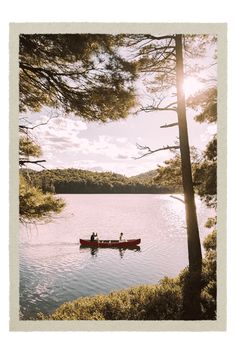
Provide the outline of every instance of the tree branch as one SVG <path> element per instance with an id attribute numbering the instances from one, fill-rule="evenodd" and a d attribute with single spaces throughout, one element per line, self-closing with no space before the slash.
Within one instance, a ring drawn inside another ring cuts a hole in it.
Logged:
<path id="1" fill-rule="evenodd" d="M 40 123 L 34 126 L 30 126 L 22 125 L 23 124 L 19 125 L 19 127 L 20 131 L 24 132 L 28 130 L 32 130 L 38 127 L 43 125 L 47 125 L 51 119 L 58 118 L 59 116 L 59 115 L 57 112 L 54 116 L 53 113 L 54 112 L 51 112 L 49 117 L 47 121 L 45 122 Z M 28 124 L 33 124 L 29 121 L 25 119 L 27 118 L 23 117 L 19 119 L 21 120 L 25 120 Z"/>
<path id="2" fill-rule="evenodd" d="M 53 118 L 55 117 L 50 117 L 46 122 L 38 124 L 32 127 L 30 127 L 23 125 L 19 125 L 19 128 L 22 129 L 31 129 L 32 130 L 40 126 L 45 125 Z"/>
<path id="3" fill-rule="evenodd" d="M 176 37 L 173 35 L 168 35 L 160 36 L 156 36 L 149 34 L 148 35 L 144 35 L 147 37 L 154 40 L 158 40 L 169 39 L 173 39 Z"/>
<path id="4" fill-rule="evenodd" d="M 178 122 L 174 122 L 176 123 L 166 124 L 159 127 L 161 128 L 167 128 L 171 127 L 178 126 Z"/>
<path id="5" fill-rule="evenodd" d="M 178 197 L 171 195 L 170 196 L 170 197 L 179 201 L 183 203 L 184 205 L 185 203 L 186 202 L 182 199 Z"/>
<path id="6" fill-rule="evenodd" d="M 157 149 L 153 150 L 149 147 L 147 146 L 143 146 L 137 143 L 136 144 L 137 148 L 142 151 L 146 151 L 147 152 L 142 155 L 138 157 L 134 157 L 134 159 L 140 159 L 146 156 L 160 151 L 167 150 L 173 150 L 178 149 L 180 148 L 179 144 L 178 146 L 174 145 L 176 146 L 172 146 L 166 145 L 168 146 Z"/>
<path id="7" fill-rule="evenodd" d="M 35 164 L 41 167 L 45 168 L 44 166 L 39 163 L 44 162 L 46 162 L 46 160 L 37 160 L 33 161 L 29 160 L 21 159 L 19 161 L 19 165 L 22 166 L 23 166 L 28 163 Z"/>
<path id="8" fill-rule="evenodd" d="M 160 99 L 159 103 L 156 106 L 152 105 L 144 107 L 142 105 L 141 108 L 134 113 L 136 114 L 140 112 L 146 112 L 146 113 L 154 111 L 172 111 L 176 112 L 177 111 L 177 107 L 171 107 L 177 103 L 178 102 L 173 102 L 163 107 L 160 107 L 160 105 L 163 100 L 164 99 Z"/>

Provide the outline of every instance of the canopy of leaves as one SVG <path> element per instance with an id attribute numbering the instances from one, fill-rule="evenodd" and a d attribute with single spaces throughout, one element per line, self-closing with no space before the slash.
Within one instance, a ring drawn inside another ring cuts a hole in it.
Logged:
<path id="1" fill-rule="evenodd" d="M 52 219 L 53 216 L 61 211 L 65 205 L 64 201 L 60 198 L 56 198 L 53 194 L 49 193 L 43 193 L 42 189 L 36 186 L 34 186 L 27 170 L 26 169 L 24 174 L 24 169 L 20 169 L 19 190 L 19 216 L 20 222 L 25 223 L 29 223 L 41 221 L 46 222 Z M 25 165 L 30 161 L 28 157 L 39 157 L 41 154 L 41 150 L 40 146 L 35 143 L 32 138 L 26 135 L 22 134 L 20 138 L 19 145 L 19 152 L 20 158 L 19 162 L 21 166 L 23 160 Z"/>
<path id="2" fill-rule="evenodd" d="M 217 138 L 215 134 L 214 136 L 207 145 L 202 155 L 198 155 L 194 148 L 191 149 L 191 157 L 193 180 L 196 191 L 208 206 L 216 207 L 217 197 Z M 212 87 L 187 99 L 188 106 L 200 112 L 195 117 L 196 121 L 201 122 L 215 123 L 217 119 L 217 91 L 216 87 Z M 181 161 L 179 153 L 176 153 L 174 157 L 166 161 L 164 166 L 159 166 L 155 179 L 157 183 L 168 186 L 170 185 L 175 186 L 182 185 Z"/>
<path id="3" fill-rule="evenodd" d="M 202 199 L 205 201 L 208 206 L 212 206 L 216 207 L 217 197 L 217 140 L 215 135 L 214 138 L 209 142 L 203 155 L 203 158 L 195 170 L 194 175 L 194 180 L 197 184 L 197 190 Z"/>
<path id="4" fill-rule="evenodd" d="M 130 58 L 136 63 L 139 76 L 143 84 L 142 89 L 142 97 L 140 101 L 140 107 L 139 111 L 143 111 L 148 112 L 166 110 L 176 110 L 176 35 L 171 33 L 166 35 L 140 34 L 127 34 L 123 35 L 122 39 L 129 51 Z M 207 67 L 197 60 L 205 57 L 210 48 L 215 48 L 215 44 L 216 38 L 211 35 L 183 35 L 184 58 L 185 66 L 185 76 L 192 75 L 196 75 Z"/>
<path id="5" fill-rule="evenodd" d="M 174 157 L 164 162 L 164 165 L 159 165 L 157 170 L 154 179 L 156 183 L 168 186 L 178 186 L 178 187 L 182 186 L 181 160 L 181 157 L 179 152 L 175 152 Z M 199 163 L 200 159 L 200 157 L 195 147 L 191 147 L 190 151 L 192 163 L 192 167 L 193 171 L 195 171 Z"/>
<path id="6" fill-rule="evenodd" d="M 38 157 L 41 155 L 42 151 L 41 152 L 41 147 L 37 144 L 30 138 L 25 136 L 22 136 L 19 141 L 19 155 L 22 156 L 31 156 Z"/>
<path id="7" fill-rule="evenodd" d="M 44 106 L 59 108 L 67 113 L 72 112 L 87 120 L 100 121 L 115 120 L 126 117 L 131 109 L 135 104 L 135 93 L 133 87 L 133 81 L 136 76 L 136 65 L 126 61 L 120 56 L 115 48 L 116 41 L 114 35 L 92 34 L 21 34 L 20 39 L 19 59 L 20 75 L 20 111 L 32 110 L 39 111 Z"/>
<path id="8" fill-rule="evenodd" d="M 20 222 L 27 223 L 41 221 L 47 222 L 56 214 L 61 212 L 65 204 L 63 200 L 54 196 L 49 193 L 44 194 L 39 188 L 31 186 L 21 174 L 20 178 L 19 199 L 19 204 Z"/>
<path id="9" fill-rule="evenodd" d="M 191 155 L 192 166 L 193 182 L 195 190 L 208 206 L 216 207 L 217 194 L 217 179 L 216 181 L 217 166 L 216 155 L 213 154 L 213 151 L 216 151 L 216 138 L 208 144 L 203 156 L 198 155 L 193 147 Z M 179 153 L 176 153 L 174 157 L 166 161 L 163 166 L 159 166 L 157 172 L 156 176 L 154 179 L 157 183 L 162 185 L 174 187 L 181 186 L 182 184 L 181 159 Z"/>
<path id="10" fill-rule="evenodd" d="M 175 72 L 175 40 L 173 35 L 158 36 L 147 34 L 127 34 L 123 36 L 123 40 L 130 53 L 130 57 L 136 62 L 138 72 L 148 93 L 155 93 L 157 92 L 162 93 L 167 90 L 175 84 L 176 77 Z"/>
<path id="11" fill-rule="evenodd" d="M 216 87 L 212 87 L 208 89 L 200 92 L 199 92 L 195 95 L 188 98 L 187 103 L 188 106 L 193 109 L 200 112 L 195 116 L 195 120 L 200 123 L 205 122 L 211 123 L 216 122 L 217 118 L 217 91 Z"/>

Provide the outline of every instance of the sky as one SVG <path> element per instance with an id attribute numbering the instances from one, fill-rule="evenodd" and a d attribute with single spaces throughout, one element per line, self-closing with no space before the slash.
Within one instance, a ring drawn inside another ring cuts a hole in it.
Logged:
<path id="1" fill-rule="evenodd" d="M 41 158 L 46 160 L 44 167 L 48 169 L 55 168 L 76 168 L 100 172 L 105 171 L 110 171 L 130 177 L 145 172 L 155 169 L 166 160 L 174 155 L 168 150 L 158 152 L 154 154 L 138 159 L 141 153 L 136 144 L 148 146 L 152 149 L 156 149 L 161 148 L 167 145 L 175 145 L 178 135 L 178 126 L 166 129 L 160 128 L 161 125 L 177 122 L 177 113 L 172 111 L 147 113 L 141 112 L 135 115 L 131 115 L 127 118 L 114 122 L 105 123 L 87 122 L 80 117 L 73 115 L 64 116 L 58 112 L 45 108 L 39 113 L 31 113 L 20 115 L 20 122 L 25 122 L 25 118 L 33 126 L 40 125 L 31 131 L 35 141 L 42 147 L 42 154 Z M 193 110 L 187 109 L 187 120 L 189 136 L 189 144 L 194 146 L 202 151 L 216 131 L 216 124 L 198 123 L 192 118 L 197 114 Z M 186 97 L 204 88 L 204 84 L 193 77 L 187 77 L 184 86 Z M 209 64 L 212 59 L 212 52 L 209 52 L 207 56 L 203 59 L 203 64 Z M 216 77 L 216 67 L 212 67 L 207 74 Z M 39 124 L 47 122 L 44 126 Z"/>
<path id="2" fill-rule="evenodd" d="M 48 121 L 51 111 L 28 115 L 27 119 L 35 125 L 49 121 L 46 125 L 39 126 L 32 131 L 35 139 L 42 148 L 42 159 L 46 159 L 45 168 L 49 169 L 54 168 L 77 168 L 100 172 L 103 171 L 111 171 L 128 176 L 133 176 L 151 170 L 156 169 L 158 164 L 161 164 L 173 155 L 168 150 L 159 152 L 139 159 L 134 159 L 140 156 L 140 151 L 135 144 L 146 145 L 152 149 L 156 149 L 168 145 L 175 145 L 178 135 L 178 127 L 174 127 L 166 129 L 160 128 L 161 125 L 171 123 L 177 121 L 176 112 L 170 112 L 141 113 L 135 116 L 130 116 L 126 119 L 114 122 L 104 124 L 92 122 L 85 122 L 81 118 L 71 115 L 66 117 L 60 116 L 52 118 Z M 194 112 L 189 110 L 187 116 L 188 123 L 189 139 L 190 145 L 195 145 L 198 149 L 203 150 L 210 138 L 216 131 L 215 125 L 196 123 L 193 118 Z"/>

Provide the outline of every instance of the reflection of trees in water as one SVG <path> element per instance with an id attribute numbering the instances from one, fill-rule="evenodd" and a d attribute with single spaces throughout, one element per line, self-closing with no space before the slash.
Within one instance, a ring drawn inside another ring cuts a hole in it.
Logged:
<path id="1" fill-rule="evenodd" d="M 114 247 L 114 248 L 109 247 L 109 249 L 114 251 L 118 251 L 121 259 L 124 257 L 125 253 L 125 252 L 130 251 L 137 252 L 141 252 L 140 246 L 135 246 L 135 247 L 117 248 Z M 106 248 L 92 247 L 84 246 L 80 246 L 80 251 L 90 251 L 91 256 L 93 257 L 97 257 L 98 253 L 98 252 L 102 252 L 104 249 L 108 249 Z"/>

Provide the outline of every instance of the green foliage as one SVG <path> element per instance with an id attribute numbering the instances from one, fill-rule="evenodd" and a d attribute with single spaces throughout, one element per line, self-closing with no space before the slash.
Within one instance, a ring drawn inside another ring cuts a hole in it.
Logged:
<path id="1" fill-rule="evenodd" d="M 201 57 L 206 54 L 206 49 L 207 49 L 212 46 L 217 42 L 217 36 L 206 34 L 185 34 L 184 37 L 184 49 L 186 53 L 187 56 L 196 60 L 196 57 Z"/>
<path id="2" fill-rule="evenodd" d="M 157 285 L 149 285 L 136 287 L 125 290 L 114 292 L 107 295 L 99 295 L 91 297 L 86 297 L 70 302 L 65 303 L 58 308 L 54 313 L 48 316 L 43 314 L 39 314 L 39 319 L 44 320 L 163 320 L 180 319 L 181 309 L 181 289 L 177 280 L 165 278 Z"/>
<path id="3" fill-rule="evenodd" d="M 191 153 L 191 158 L 193 181 L 195 190 L 206 204 L 208 206 L 216 207 L 217 199 L 217 138 L 216 134 L 207 145 L 201 157 L 197 154 L 196 150 L 192 148 Z M 195 116 L 196 121 L 212 123 L 216 122 L 217 118 L 217 91 L 215 87 L 213 87 L 205 91 L 198 93 L 194 96 L 190 97 L 187 102 L 188 106 L 202 112 Z M 182 184 L 181 161 L 179 153 L 175 153 L 174 157 L 164 162 L 165 166 L 159 166 L 155 180 L 158 183 L 164 185 L 179 186 Z"/>
<path id="4" fill-rule="evenodd" d="M 204 242 L 204 247 L 206 251 L 205 257 L 203 261 L 202 282 L 202 291 L 201 295 L 202 307 L 202 316 L 204 320 L 211 319 L 216 319 L 217 301 L 216 303 L 217 289 L 217 264 L 216 241 L 216 236 L 217 234 L 215 229 L 213 232 L 207 236 Z"/>
<path id="5" fill-rule="evenodd" d="M 52 194 L 47 192 L 54 192 L 53 185 L 51 189 L 45 187 L 44 191 L 38 186 L 34 185 L 32 180 L 30 177 L 30 170 L 22 168 L 19 174 L 19 219 L 21 223 L 49 222 L 53 217 L 53 216 L 61 212 L 65 204 L 63 200 L 59 198 L 57 198 Z M 20 165 L 23 161 L 25 165 L 30 161 L 29 157 L 40 157 L 42 152 L 40 146 L 34 142 L 33 138 L 28 133 L 27 128 L 21 130 L 21 134 L 19 142 L 19 161 Z"/>
<path id="6" fill-rule="evenodd" d="M 137 176 L 129 178 L 122 175 L 110 172 L 95 172 L 77 169 L 54 169 L 50 170 L 44 170 L 39 172 L 33 171 L 27 171 L 27 174 L 34 185 L 40 188 L 44 191 L 53 191 L 58 194 L 69 193 L 167 193 L 175 191 L 162 185 L 158 185 L 152 181 L 152 177 L 144 180 L 141 175 L 141 179 Z"/>
<path id="7" fill-rule="evenodd" d="M 174 279 L 165 277 L 157 285 L 143 285 L 119 291 L 113 292 L 107 295 L 98 295 L 89 297 L 85 297 L 69 302 L 64 303 L 51 314 L 47 315 L 42 313 L 38 314 L 38 320 L 183 320 L 183 303 L 184 285 L 189 272 L 187 267 Z M 206 238 L 204 246 L 207 252 L 203 261 L 202 280 L 201 304 L 202 312 L 202 320 L 216 320 L 216 253 L 215 249 L 216 245 L 216 233 L 214 232 Z"/>
<path id="8" fill-rule="evenodd" d="M 216 251 L 216 230 L 213 231 L 213 232 L 206 237 L 203 243 L 203 245 L 206 251 L 208 252 L 212 251 Z"/>
<path id="9" fill-rule="evenodd" d="M 197 191 L 200 196 L 205 202 L 209 206 L 216 207 L 217 199 L 217 140 L 215 135 L 212 140 L 208 144 L 205 151 L 204 151 L 202 160 L 198 165 L 193 174 L 195 183 L 197 184 Z"/>
<path id="10" fill-rule="evenodd" d="M 217 293 L 216 258 L 216 230 L 214 229 L 205 239 L 203 244 L 205 251 L 205 257 L 203 258 L 201 280 L 201 299 L 200 297 L 201 305 L 201 320 L 216 320 L 216 313 L 217 305 L 216 300 Z M 179 275 L 180 282 L 182 286 L 183 293 L 184 295 L 184 285 L 188 277 L 189 273 L 188 268 L 185 268 Z M 211 219 L 208 224 L 213 223 L 213 220 Z"/>
<path id="11" fill-rule="evenodd" d="M 41 147 L 37 144 L 31 139 L 27 137 L 21 136 L 19 142 L 19 155 L 22 156 L 31 156 L 38 157 L 41 155 L 42 151 L 41 152 Z"/>
<path id="12" fill-rule="evenodd" d="M 147 172 L 146 172 L 130 177 L 130 180 L 144 183 L 152 183 L 154 182 L 154 178 L 156 175 L 156 170 L 151 170 Z"/>
<path id="13" fill-rule="evenodd" d="M 195 190 L 207 206 L 211 206 L 215 207 L 217 198 L 216 194 L 217 190 L 217 180 L 216 176 L 217 170 L 217 165 L 216 156 L 213 156 L 213 152 L 208 152 L 208 147 L 204 153 L 201 157 L 196 154 L 191 154 L 192 168 L 193 182 Z M 154 180 L 158 185 L 166 186 L 177 189 L 178 187 L 180 192 L 182 191 L 182 181 L 181 162 L 180 153 L 175 153 L 174 157 L 164 162 L 164 166 L 159 166 Z M 213 146 L 213 141 L 207 146 Z M 211 159 L 207 157 L 210 155 Z M 216 139 L 213 140 L 216 142 Z"/>
<path id="14" fill-rule="evenodd" d="M 154 179 L 156 182 L 162 184 L 170 186 L 182 186 L 181 162 L 181 158 L 179 153 L 175 153 L 174 157 L 171 159 L 164 161 L 165 166 L 164 164 L 163 166 L 159 165 L 158 168 L 157 173 Z"/>
<path id="15" fill-rule="evenodd" d="M 208 218 L 207 223 L 206 221 L 205 227 L 208 228 L 216 227 L 217 221 L 217 217 L 211 217 L 213 218 Z"/>
<path id="16" fill-rule="evenodd" d="M 54 215 L 60 213 L 63 208 L 65 204 L 63 200 L 59 198 L 54 198 L 56 197 L 49 193 L 43 193 L 42 189 L 38 186 L 32 184 L 32 181 L 30 177 L 30 171 L 28 170 L 20 169 L 19 190 L 19 219 L 21 223 L 46 222 L 50 221 Z M 29 156 L 38 157 L 41 155 L 41 150 L 40 146 L 36 144 L 33 140 L 24 134 L 20 138 L 19 145 L 19 149 L 20 161 L 28 161 Z M 45 192 L 50 190 L 46 189 L 45 188 Z"/>
<path id="17" fill-rule="evenodd" d="M 207 143 L 206 149 L 204 153 L 204 158 L 208 160 L 209 161 L 216 162 L 217 158 L 217 138 L 215 134 L 213 138 L 208 144 Z"/>
<path id="18" fill-rule="evenodd" d="M 39 188 L 30 186 L 30 185 L 22 175 L 20 175 L 19 200 L 19 206 L 20 222 L 25 223 L 41 221 L 47 222 L 56 214 L 60 213 L 63 208 L 65 204 L 63 200 L 59 198 L 55 198 L 52 194 L 48 193 L 44 194 Z"/>
<path id="19" fill-rule="evenodd" d="M 67 113 L 72 112 L 86 120 L 101 121 L 115 120 L 126 117 L 136 102 L 133 81 L 136 77 L 136 67 L 134 63 L 125 61 L 118 53 L 116 49 L 116 36 L 101 34 L 20 34 L 19 62 L 20 68 L 20 111 L 30 110 L 39 112 L 43 106 L 63 109 Z"/>
<path id="20" fill-rule="evenodd" d="M 137 70 L 145 86 L 146 91 L 148 94 L 142 105 L 142 108 L 146 108 L 145 112 L 157 111 L 162 109 L 161 102 L 165 106 L 164 99 L 171 96 L 171 93 L 175 92 L 176 80 L 176 46 L 175 35 L 171 34 L 167 35 L 139 34 L 126 34 L 122 36 L 123 43 L 130 52 L 130 56 L 136 62 Z M 216 37 L 209 35 L 191 35 L 185 34 L 183 37 L 183 44 L 185 64 L 185 75 L 195 75 L 203 70 L 203 67 L 197 63 L 196 59 L 208 55 L 209 48 L 215 45 Z"/>
<path id="21" fill-rule="evenodd" d="M 174 157 L 168 160 L 164 161 L 164 165 L 159 165 L 157 170 L 154 179 L 155 182 L 161 185 L 168 186 L 175 188 L 180 192 L 182 191 L 182 182 L 181 161 L 180 152 L 174 152 Z M 193 173 L 195 172 L 199 163 L 200 158 L 196 148 L 195 147 L 191 147 L 190 152 L 192 164 L 192 169 Z"/>
<path id="22" fill-rule="evenodd" d="M 213 87 L 206 90 L 199 92 L 193 96 L 189 97 L 187 101 L 187 106 L 197 111 L 201 111 L 195 116 L 195 120 L 200 123 L 205 122 L 211 123 L 216 122 L 217 118 L 217 87 Z"/>

